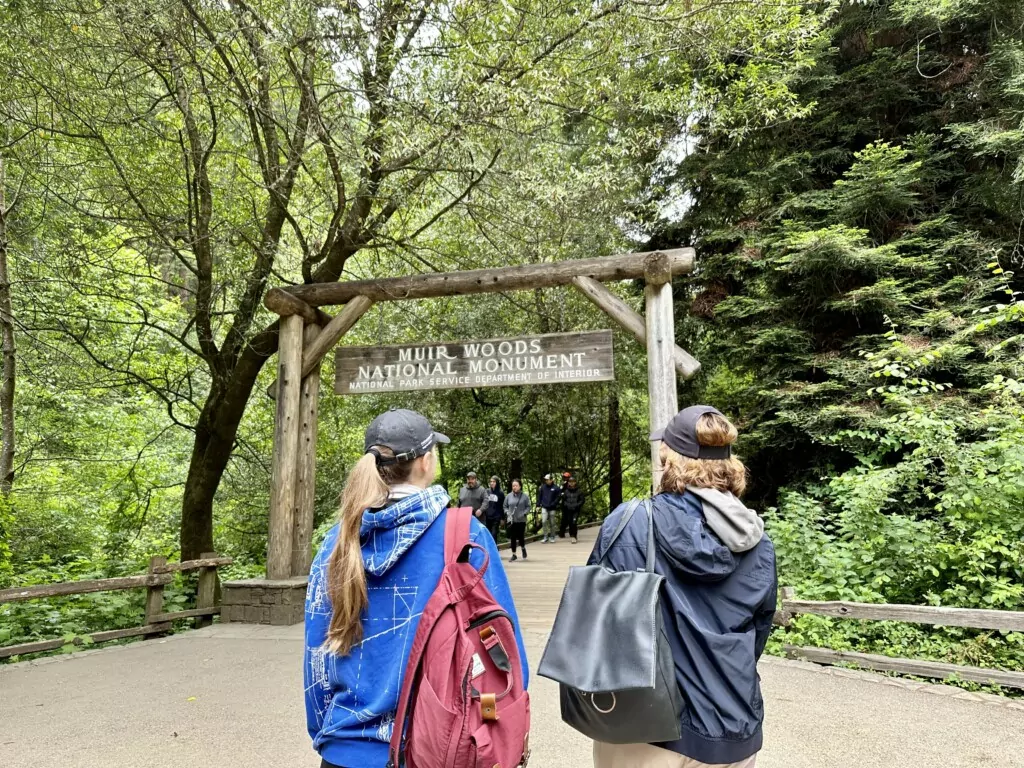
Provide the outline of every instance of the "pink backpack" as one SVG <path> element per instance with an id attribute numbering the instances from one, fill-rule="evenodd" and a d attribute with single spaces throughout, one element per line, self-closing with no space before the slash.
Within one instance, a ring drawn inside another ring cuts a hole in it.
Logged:
<path id="1" fill-rule="evenodd" d="M 526 765 L 529 757 L 528 737 L 530 722 L 529 696 L 523 687 L 523 670 L 512 622 L 482 580 L 488 565 L 487 553 L 479 571 L 468 562 L 470 549 L 481 546 L 470 543 L 471 508 L 448 509 L 445 522 L 445 566 L 438 584 L 422 614 L 408 660 L 390 746 L 388 768 L 513 768 Z"/>

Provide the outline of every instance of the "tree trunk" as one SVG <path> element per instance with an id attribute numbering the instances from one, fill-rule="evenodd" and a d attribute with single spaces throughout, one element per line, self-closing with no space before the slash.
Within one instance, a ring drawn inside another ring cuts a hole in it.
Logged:
<path id="1" fill-rule="evenodd" d="M 180 542 L 182 560 L 199 558 L 203 552 L 216 551 L 213 540 L 213 507 L 215 495 L 230 459 L 239 427 L 261 368 L 277 349 L 278 327 L 276 323 L 259 333 L 244 349 L 237 362 L 228 375 L 212 387 L 196 425 L 196 435 L 183 497 Z"/>
<path id="2" fill-rule="evenodd" d="M 610 509 L 614 509 L 622 503 L 623 489 L 621 440 L 621 426 L 618 395 L 616 391 L 610 388 L 608 419 L 609 447 L 609 497 Z"/>
<path id="3" fill-rule="evenodd" d="M 14 476 L 15 432 L 14 410 L 16 365 L 14 327 L 11 297 L 11 288 L 8 265 L 7 216 L 9 212 L 6 206 L 5 189 L 6 184 L 4 160 L 0 155 L 0 338 L 2 342 L 2 381 L 0 385 L 0 492 L 5 498 L 12 491 Z"/>
<path id="4" fill-rule="evenodd" d="M 508 489 L 511 490 L 511 481 L 517 479 L 522 480 L 523 463 L 522 458 L 516 458 L 511 461 L 509 470 L 510 476 L 508 479 Z"/>

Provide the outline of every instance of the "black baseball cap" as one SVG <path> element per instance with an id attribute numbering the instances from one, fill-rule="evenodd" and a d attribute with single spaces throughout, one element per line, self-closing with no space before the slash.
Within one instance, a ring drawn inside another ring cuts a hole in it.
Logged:
<path id="1" fill-rule="evenodd" d="M 366 429 L 364 440 L 364 452 L 370 452 L 374 446 L 383 446 L 391 449 L 395 454 L 394 458 L 377 456 L 377 464 L 383 464 L 408 461 L 426 454 L 437 444 L 448 444 L 451 440 L 445 435 L 435 431 L 429 421 L 422 415 L 412 410 L 392 408 L 377 416 Z"/>
<path id="2" fill-rule="evenodd" d="M 686 457 L 704 459 L 728 459 L 731 455 L 731 446 L 707 446 L 699 444 L 696 433 L 696 425 L 701 416 L 708 414 L 715 414 L 725 416 L 712 406 L 702 405 L 695 405 L 682 410 L 673 417 L 665 428 L 651 433 L 650 440 L 662 440 L 669 448 Z"/>

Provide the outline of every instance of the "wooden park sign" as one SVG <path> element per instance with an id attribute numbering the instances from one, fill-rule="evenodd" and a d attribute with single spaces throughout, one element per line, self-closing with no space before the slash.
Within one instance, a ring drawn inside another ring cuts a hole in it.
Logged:
<path id="1" fill-rule="evenodd" d="M 541 289 L 566 286 L 578 291 L 647 348 L 649 419 L 652 430 L 664 426 L 677 410 L 676 376 L 686 381 L 700 369 L 700 363 L 674 343 L 672 278 L 693 271 L 695 253 L 690 248 L 463 271 L 274 288 L 264 298 L 265 305 L 280 316 L 277 379 L 269 391 L 277 398 L 268 534 L 267 574 L 270 579 L 303 578 L 309 571 L 314 515 L 318 400 L 322 359 L 375 303 Z M 535 384 L 607 381 L 613 378 L 612 343 L 609 330 L 506 339 L 338 349 L 336 391 L 346 394 Z M 641 315 L 603 284 L 623 280 L 644 280 L 645 315 Z M 659 443 L 651 441 L 652 481 L 656 488 L 660 476 Z M 333 317 L 319 308 L 330 305 L 345 305 Z"/>
<path id="2" fill-rule="evenodd" d="M 422 390 L 608 381 L 614 379 L 613 348 L 611 330 L 550 334 L 526 337 L 439 343 L 357 347 L 339 347 L 337 351 L 335 390 L 337 394 L 360 394 Z"/>

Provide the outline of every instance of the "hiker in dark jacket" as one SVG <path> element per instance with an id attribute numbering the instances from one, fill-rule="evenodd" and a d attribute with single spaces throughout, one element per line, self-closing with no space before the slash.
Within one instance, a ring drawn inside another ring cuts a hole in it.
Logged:
<path id="1" fill-rule="evenodd" d="M 757 514 L 743 505 L 738 498 L 745 486 L 745 468 L 729 451 L 737 436 L 736 427 L 710 406 L 695 406 L 678 413 L 665 429 L 651 437 L 663 440 L 660 455 L 664 469 L 659 492 L 653 499 L 657 573 L 665 577 L 662 605 L 665 632 L 671 643 L 679 688 L 685 702 L 682 717 L 682 736 L 678 741 L 656 745 L 614 745 L 595 742 L 594 768 L 700 768 L 707 765 L 753 768 L 762 743 L 763 702 L 756 666 L 770 633 L 777 599 L 777 581 L 774 549 Z M 648 535 L 646 515 L 635 515 L 606 554 L 607 544 L 628 505 L 622 505 L 606 519 L 589 562 L 593 565 L 606 555 L 605 564 L 618 572 L 644 569 Z"/>
<path id="2" fill-rule="evenodd" d="M 492 476 L 489 481 L 489 486 L 487 494 L 482 510 L 484 523 L 493 538 L 497 543 L 500 531 L 501 523 L 505 516 L 504 509 L 504 501 L 505 495 L 502 490 L 498 476 Z"/>
<path id="3" fill-rule="evenodd" d="M 562 490 L 562 513 L 559 537 L 564 539 L 567 531 L 570 536 L 571 543 L 576 544 L 578 531 L 578 516 L 582 510 L 586 497 L 583 491 L 579 488 L 577 478 L 570 474 Z"/>
<path id="4" fill-rule="evenodd" d="M 555 482 L 551 473 L 544 476 L 542 484 L 538 487 L 537 496 L 537 504 L 540 514 L 542 524 L 543 536 L 541 543 L 555 542 L 555 514 L 559 506 L 562 490 Z"/>

